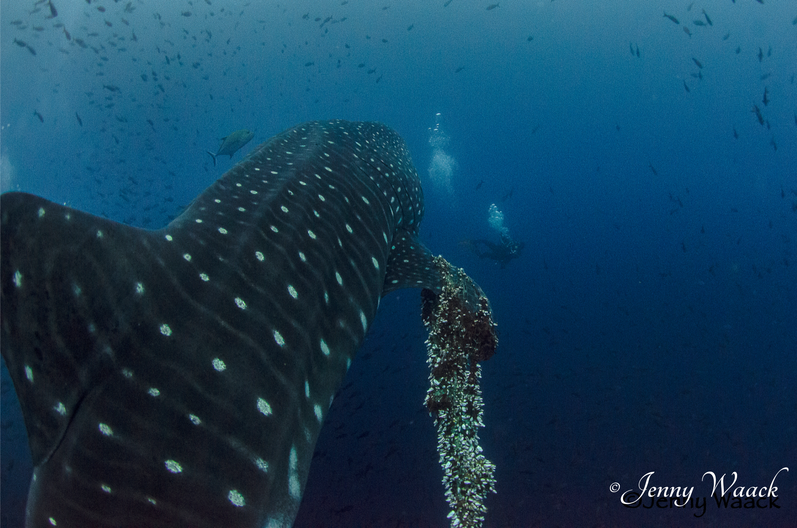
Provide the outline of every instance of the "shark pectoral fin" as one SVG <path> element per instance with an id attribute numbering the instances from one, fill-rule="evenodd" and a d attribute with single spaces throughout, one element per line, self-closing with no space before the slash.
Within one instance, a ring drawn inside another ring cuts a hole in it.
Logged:
<path id="1" fill-rule="evenodd" d="M 382 292 L 383 296 L 395 290 L 403 288 L 426 288 L 439 293 L 442 288 L 441 276 L 434 262 L 434 257 L 430 251 L 418 238 L 417 234 L 398 228 L 393 239 L 388 261 L 384 287 Z"/>
<path id="2" fill-rule="evenodd" d="M 398 229 L 393 240 L 387 266 L 387 271 L 382 296 L 400 288 L 423 288 L 431 290 L 438 295 L 442 292 L 445 278 L 449 276 L 461 276 L 467 278 L 463 270 L 452 265 L 444 259 L 434 256 L 420 241 L 415 233 L 402 229 Z M 479 309 L 480 299 L 485 294 L 476 283 L 469 279 L 462 282 L 460 295 L 462 300 L 470 310 L 475 311 Z"/>
<path id="3" fill-rule="evenodd" d="M 102 337 L 117 310 L 125 310 L 125 303 L 117 299 L 113 273 L 106 269 L 99 246 L 123 256 L 128 240 L 123 240 L 125 233 L 140 231 L 77 211 L 25 193 L 7 193 L 2 196 L 1 266 L 2 290 L 1 302 L 3 331 L 2 352 L 17 392 L 25 420 L 34 466 L 44 463 L 59 446 L 77 409 L 93 387 L 106 376 L 113 360 L 114 352 Z M 92 292 L 101 294 L 88 299 Z"/>

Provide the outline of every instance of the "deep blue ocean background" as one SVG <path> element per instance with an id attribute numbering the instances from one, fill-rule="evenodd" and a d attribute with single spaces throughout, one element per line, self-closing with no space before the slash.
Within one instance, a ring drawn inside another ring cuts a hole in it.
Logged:
<path id="1" fill-rule="evenodd" d="M 497 493 L 489 497 L 486 526 L 797 526 L 797 3 L 781 0 L 550 1 L 496 0 L 373 1 L 55 0 L 56 18 L 45 3 L 5 0 L 0 5 L 0 169 L 3 190 L 23 190 L 134 226 L 161 227 L 257 144 L 302 121 L 333 118 L 382 121 L 406 139 L 424 186 L 427 211 L 420 236 L 434 252 L 465 268 L 490 297 L 500 332 L 499 352 L 482 367 L 486 425 L 481 434 L 485 455 L 497 465 Z M 446 512 L 433 424 L 423 405 L 428 373 L 418 290 L 388 294 L 323 427 L 296 527 L 446 527 Z M 704 514 L 694 508 L 625 508 L 611 484 L 630 491 L 651 470 L 654 486 L 695 486 L 694 497 L 710 496 L 708 470 L 746 487 L 767 485 L 777 476 L 778 508 L 718 508 L 711 498 Z M 21 526 L 31 466 L 24 425 L 6 367 L 2 371 L 2 527 Z M 467 239 L 499 239 L 487 216 L 495 203 L 512 238 L 526 243 L 522 257 L 503 268 L 470 252 Z M 220 138 L 239 128 L 253 129 L 256 139 L 215 168 L 205 150 L 217 150 Z"/>

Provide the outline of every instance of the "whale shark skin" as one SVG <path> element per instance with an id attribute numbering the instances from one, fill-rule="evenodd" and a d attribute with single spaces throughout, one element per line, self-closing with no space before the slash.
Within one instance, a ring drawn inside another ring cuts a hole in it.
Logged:
<path id="1" fill-rule="evenodd" d="M 374 318 L 381 297 L 397 288 L 422 287 L 440 291 L 440 281 L 429 252 L 417 238 L 423 211 L 421 184 L 402 138 L 382 124 L 332 121 L 303 123 L 268 140 L 208 188 L 176 219 L 159 231 L 139 229 L 100 218 L 24 193 L 2 194 L 0 346 L 23 410 L 34 466 L 27 507 L 27 526 L 290 527 L 299 507 L 317 437 L 331 402 Z"/>

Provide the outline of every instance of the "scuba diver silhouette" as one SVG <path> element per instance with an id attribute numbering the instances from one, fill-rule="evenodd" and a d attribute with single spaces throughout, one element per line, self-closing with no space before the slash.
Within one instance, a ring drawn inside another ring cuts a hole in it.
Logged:
<path id="1" fill-rule="evenodd" d="M 476 239 L 465 242 L 479 258 L 488 258 L 497 261 L 503 270 L 513 258 L 519 258 L 525 244 L 522 242 L 516 242 L 506 233 L 500 234 L 500 243 L 496 244 L 484 239 Z M 480 249 L 480 245 L 485 246 L 484 250 Z"/>

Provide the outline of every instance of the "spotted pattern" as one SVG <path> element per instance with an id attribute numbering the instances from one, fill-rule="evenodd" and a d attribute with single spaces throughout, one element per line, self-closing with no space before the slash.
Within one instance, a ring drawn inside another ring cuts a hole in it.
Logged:
<path id="1" fill-rule="evenodd" d="M 417 226 L 423 216 L 422 191 L 405 146 L 395 133 L 379 124 L 332 121 L 298 126 L 263 144 L 198 197 L 175 222 L 162 231 L 150 233 L 114 226 L 103 220 L 38 200 L 29 213 L 37 217 L 36 229 L 71 229 L 96 234 L 93 251 L 107 251 L 110 270 L 99 269 L 96 264 L 64 273 L 71 303 L 87 303 L 99 295 L 131 311 L 119 314 L 108 308 L 82 324 L 97 345 L 74 347 L 82 357 L 67 358 L 66 365 L 101 360 L 117 369 L 117 380 L 108 384 L 120 399 L 108 402 L 105 392 L 82 407 L 92 426 L 91 441 L 81 447 L 100 464 L 137 467 L 152 476 L 152 485 L 128 496 L 124 471 L 99 471 L 75 459 L 51 459 L 49 478 L 69 470 L 99 491 L 68 498 L 89 508 L 99 492 L 112 493 L 131 510 L 152 512 L 153 519 L 173 525 L 190 525 L 158 490 L 172 482 L 208 471 L 208 467 L 247 467 L 266 480 L 240 479 L 243 469 L 220 476 L 228 487 L 202 490 L 201 503 L 220 512 L 257 511 L 260 518 L 277 519 L 276 525 L 290 525 L 298 507 L 315 442 L 328 407 L 376 313 L 380 296 L 401 286 L 438 286 L 429 253 L 417 240 Z M 90 390 L 77 371 L 58 374 L 65 377 L 54 382 L 30 359 L 16 362 L 15 376 L 41 387 L 42 408 L 60 424 L 72 417 L 81 392 Z M 3 267 L 4 284 L 14 284 L 14 295 L 35 295 L 46 281 L 23 259 Z M 171 420 L 179 434 L 164 434 L 162 427 Z M 119 268 L 132 274 L 115 282 Z M 52 240 L 75 238 L 58 234 Z"/>

